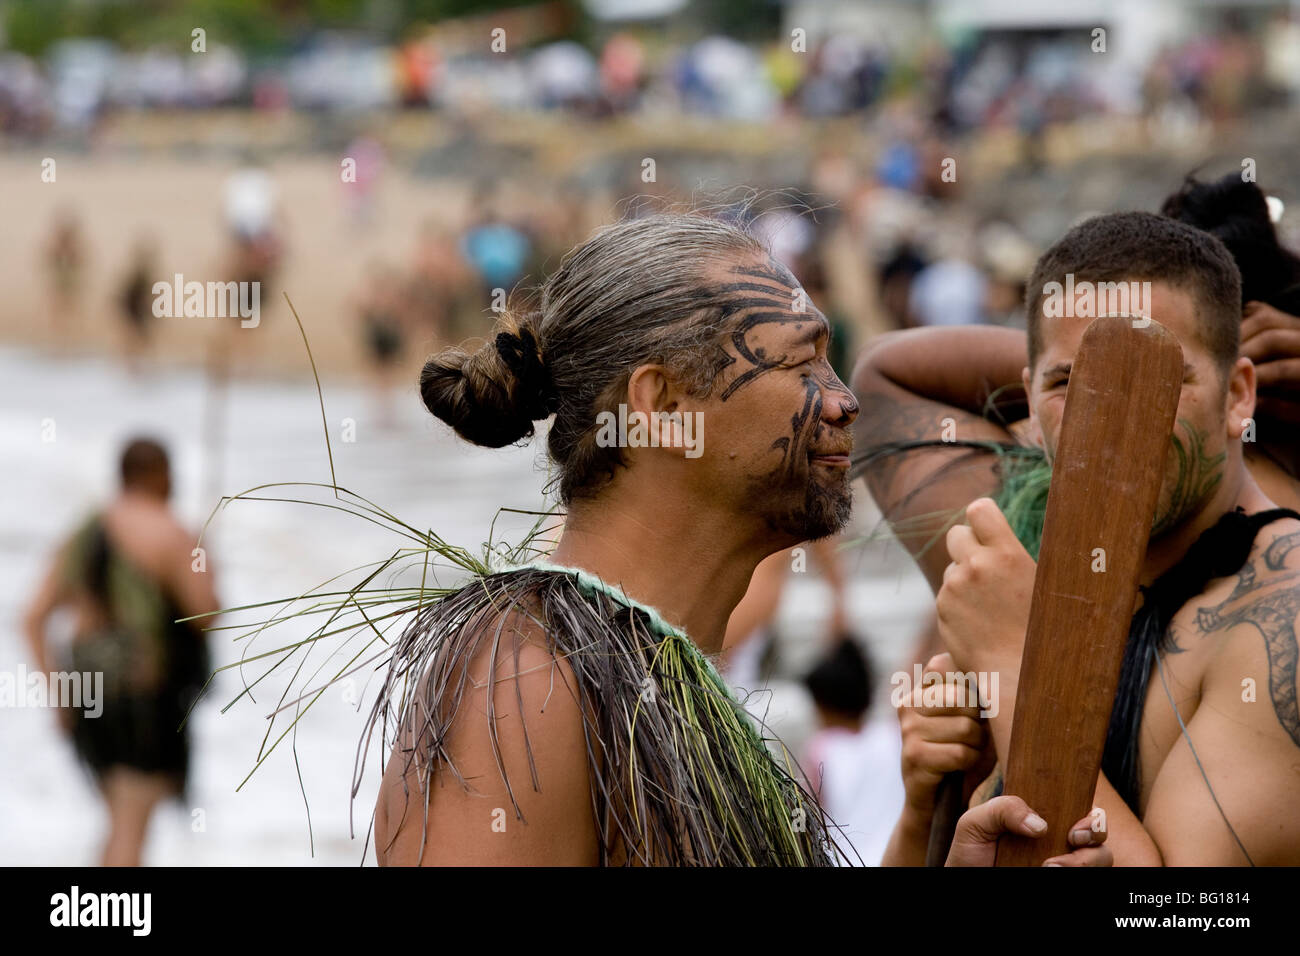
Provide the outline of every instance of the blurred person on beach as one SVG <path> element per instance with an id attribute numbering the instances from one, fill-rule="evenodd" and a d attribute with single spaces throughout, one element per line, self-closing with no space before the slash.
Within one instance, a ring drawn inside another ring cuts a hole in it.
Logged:
<path id="1" fill-rule="evenodd" d="M 407 338 L 403 281 L 399 270 L 375 261 L 370 266 L 364 288 L 356 307 L 356 314 L 360 324 L 367 358 L 367 365 L 380 406 L 380 419 L 385 425 L 393 421 L 392 394 L 402 367 L 401 361 L 406 352 Z"/>
<path id="2" fill-rule="evenodd" d="M 205 642 L 198 624 L 177 619 L 213 614 L 219 606 L 206 554 L 194 548 L 195 537 L 178 523 L 167 504 L 172 485 L 166 449 L 151 439 L 130 440 L 120 458 L 121 490 L 115 499 L 85 520 L 58 550 L 25 615 L 25 635 L 39 671 L 51 674 L 67 663 L 76 672 L 103 674 L 103 709 L 97 717 L 75 709 L 59 708 L 59 719 L 79 755 L 92 772 L 108 810 L 109 829 L 100 860 L 104 866 L 139 866 L 151 813 L 162 800 L 184 795 L 190 759 L 188 727 L 180 728 L 210 671 Z M 47 645 L 47 625 L 53 613 L 64 606 L 73 610 L 75 623 L 69 661 L 59 661 Z"/>
<path id="3" fill-rule="evenodd" d="M 154 296 L 152 290 L 154 282 L 160 279 L 157 262 L 157 244 L 151 237 L 141 237 L 136 242 L 118 301 L 123 322 L 124 338 L 124 351 L 128 367 L 137 372 L 139 363 L 150 342 L 153 323 L 155 319 L 153 312 Z"/>
<path id="4" fill-rule="evenodd" d="M 467 228 L 463 232 L 460 243 L 461 252 L 476 274 L 483 300 L 489 302 L 495 297 L 497 288 L 503 290 L 508 294 L 516 282 L 523 277 L 533 252 L 533 240 L 523 229 L 509 219 L 500 208 L 501 200 L 481 190 L 475 197 Z"/>
<path id="5" fill-rule="evenodd" d="M 909 295 L 909 311 L 921 326 L 974 325 L 984 322 L 988 283 L 984 273 L 974 262 L 973 235 L 954 224 L 953 231 L 943 233 L 937 240 L 937 258 L 921 270 L 913 279 Z"/>
<path id="6" fill-rule="evenodd" d="M 386 155 L 382 145 L 374 136 L 362 135 L 351 141 L 346 148 L 345 157 L 355 163 L 351 178 L 341 178 L 342 183 L 348 228 L 367 228 L 374 223 L 377 213 L 377 194 Z"/>
<path id="7" fill-rule="evenodd" d="M 430 219 L 425 221 L 420 231 L 405 293 L 410 330 L 419 347 L 427 349 L 441 347 L 454 337 L 458 316 L 473 284 L 472 272 L 460 252 L 451 229 L 436 220 Z"/>
<path id="8" fill-rule="evenodd" d="M 237 170 L 227 178 L 224 188 L 224 214 L 226 227 L 230 240 L 225 279 L 240 282 L 259 283 L 262 304 L 269 303 L 269 282 L 273 279 L 284 255 L 283 230 L 279 222 L 279 207 L 275 185 L 268 172 L 258 166 L 248 165 Z"/>
<path id="9" fill-rule="evenodd" d="M 814 785 L 819 801 L 868 865 L 879 865 L 904 804 L 904 789 L 898 771 L 902 756 L 898 718 L 891 710 L 869 720 L 877 679 L 866 654 L 852 635 L 841 631 L 833 645 L 803 679 L 816 707 L 820 728 L 806 744 L 802 764 Z"/>
<path id="10" fill-rule="evenodd" d="M 921 251 L 913 244 L 904 242 L 898 245 L 879 266 L 880 304 L 894 327 L 889 331 L 917 327 L 920 323 L 911 310 L 911 292 L 917 276 L 926 269 L 928 262 Z"/>
<path id="11" fill-rule="evenodd" d="M 79 220 L 71 211 L 63 210 L 56 219 L 52 235 L 46 248 L 45 263 L 50 281 L 50 306 L 51 330 L 57 337 L 66 332 L 80 315 L 82 291 L 87 264 L 86 248 Z"/>
<path id="12" fill-rule="evenodd" d="M 1023 306 L 1026 282 L 1032 270 L 1036 257 L 1035 249 L 1009 224 L 1002 222 L 990 222 L 979 230 L 980 259 L 987 281 L 984 311 L 990 324 L 1019 328 L 1025 328 L 1025 318 Z"/>
<path id="13" fill-rule="evenodd" d="M 254 328 L 260 327 L 264 318 L 262 311 L 274 311 L 272 283 L 285 256 L 284 228 L 275 183 L 266 170 L 250 163 L 239 168 L 226 179 L 223 189 L 223 222 L 228 238 L 220 267 L 219 281 L 240 283 L 241 303 L 247 289 L 248 301 L 259 304 Z M 246 334 L 242 319 L 217 323 L 217 334 L 210 336 L 205 364 L 206 375 L 213 395 L 213 421 L 220 421 L 221 395 L 224 391 L 232 366 L 249 355 L 256 338 Z"/>

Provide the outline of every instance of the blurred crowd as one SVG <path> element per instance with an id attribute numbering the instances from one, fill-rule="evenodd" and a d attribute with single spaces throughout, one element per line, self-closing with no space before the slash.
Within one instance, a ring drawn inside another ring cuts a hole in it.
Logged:
<path id="1" fill-rule="evenodd" d="M 910 46 L 850 33 L 755 43 L 715 34 L 690 42 L 666 42 L 650 30 L 622 30 L 587 45 L 568 39 L 516 46 L 508 35 L 504 51 L 493 52 L 487 32 L 473 48 L 460 36 L 451 44 L 433 27 L 393 46 L 359 32 L 320 31 L 283 55 L 254 57 L 213 37 L 200 53 L 174 48 L 123 49 L 105 39 L 64 38 L 36 58 L 0 48 L 0 134 L 36 138 L 58 129 L 87 127 L 114 110 L 234 107 L 345 111 L 406 107 L 470 115 L 481 110 L 563 110 L 587 117 L 690 114 L 760 121 L 783 115 L 831 117 L 875 112 L 901 97 L 913 98 L 941 132 L 1008 127 L 1031 133 L 1052 122 L 1109 113 L 1132 114 L 1176 110 L 1217 121 L 1239 115 L 1243 108 L 1294 95 L 1300 82 L 1300 26 L 1284 12 L 1267 18 L 1229 23 L 1163 49 L 1141 69 L 1098 56 L 1086 31 L 967 31 L 944 41 L 937 34 Z"/>
<path id="2" fill-rule="evenodd" d="M 1023 283 L 1039 250 L 1013 223 L 997 218 L 981 218 L 944 195 L 939 183 L 900 157 L 911 141 L 900 138 L 874 171 L 842 154 L 830 151 L 816 161 L 803 185 L 780 190 L 764 187 L 731 190 L 712 200 L 719 215 L 744 222 L 790 268 L 833 325 L 831 362 L 843 377 L 849 374 L 851 356 L 876 333 L 913 326 L 988 323 L 1022 325 Z M 525 201 L 483 180 L 458 209 L 429 209 L 404 255 L 369 255 L 335 317 L 384 388 L 395 385 L 412 360 L 434 349 L 487 334 L 498 312 L 508 305 L 527 309 L 562 256 L 613 216 L 638 216 L 672 205 L 671 190 L 582 194 L 573 187 L 538 192 Z M 224 187 L 224 247 L 209 278 L 261 283 L 261 302 L 279 297 L 277 281 L 295 254 L 293 233 L 282 215 L 274 171 L 250 165 L 228 175 Z M 112 250 L 92 248 L 74 208 L 64 206 L 51 219 L 40 253 L 48 292 L 40 323 L 59 341 L 103 306 L 86 300 L 87 270 Z M 124 350 L 132 363 L 149 352 L 160 324 L 154 309 L 153 283 L 171 281 L 174 270 L 159 236 L 143 231 L 124 238 L 110 284 Z M 365 229 L 374 217 L 370 180 L 382 176 L 382 148 L 375 144 L 373 156 L 358 163 L 357 188 L 344 189 L 344 217 L 349 229 Z M 361 144 L 349 151 L 363 157 L 369 148 Z"/>

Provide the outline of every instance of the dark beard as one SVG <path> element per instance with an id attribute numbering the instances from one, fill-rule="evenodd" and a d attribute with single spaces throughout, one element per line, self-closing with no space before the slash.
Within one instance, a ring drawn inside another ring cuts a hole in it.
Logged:
<path id="1" fill-rule="evenodd" d="M 838 480 L 822 481 L 810 475 L 804 484 L 802 501 L 792 507 L 788 502 L 798 490 L 791 488 L 787 494 L 782 494 L 769 486 L 757 485 L 750 490 L 756 511 L 762 513 L 768 525 L 773 531 L 789 535 L 801 541 L 825 538 L 842 529 L 847 523 L 851 515 L 853 501 L 851 487 L 845 471 Z"/>

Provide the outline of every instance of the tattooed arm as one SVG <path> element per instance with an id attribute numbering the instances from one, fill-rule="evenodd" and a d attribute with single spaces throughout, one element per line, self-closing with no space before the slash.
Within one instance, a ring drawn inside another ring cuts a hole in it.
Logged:
<path id="1" fill-rule="evenodd" d="M 1008 423 L 1025 416 L 1021 371 L 1026 363 L 1025 333 L 991 326 L 909 330 L 880 336 L 869 346 L 854 372 L 852 387 L 863 409 L 855 427 L 855 459 L 860 460 L 880 446 L 923 440 L 954 440 L 953 448 L 929 447 L 868 457 L 863 474 L 869 491 L 900 539 L 914 556 L 936 593 L 949 560 L 942 534 L 958 512 L 976 498 L 995 494 L 998 488 L 995 455 L 983 448 L 962 446 L 961 441 L 1015 441 L 1008 428 L 983 415 L 989 396 L 998 389 L 997 411 Z"/>
<path id="2" fill-rule="evenodd" d="M 1211 644 L 1198 704 L 1190 718 L 1184 713 L 1187 734 L 1180 734 L 1155 776 L 1143 820 L 1169 865 L 1246 865 L 1251 860 L 1257 865 L 1300 865 L 1300 711 L 1297 706 L 1297 619 L 1300 615 L 1300 527 L 1292 521 L 1277 526 L 1285 530 L 1241 568 L 1235 590 L 1218 606 L 1200 607 L 1193 630 Z M 1159 673 L 1152 676 L 1155 694 L 1163 694 Z M 1197 763 L 1197 759 L 1213 789 L 1213 797 Z"/>
<path id="3" fill-rule="evenodd" d="M 1007 424 L 1027 416 L 1028 409 L 1021 381 L 1021 371 L 1027 364 L 1026 336 L 1023 331 L 991 326 L 960 326 L 909 330 L 878 336 L 868 347 L 865 358 L 878 373 L 912 394 L 983 417 L 989 398 L 995 395 L 998 414 Z"/>

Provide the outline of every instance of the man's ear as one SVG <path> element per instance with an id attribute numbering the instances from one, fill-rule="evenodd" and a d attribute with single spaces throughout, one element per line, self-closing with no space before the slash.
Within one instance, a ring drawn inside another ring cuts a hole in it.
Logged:
<path id="1" fill-rule="evenodd" d="M 1246 431 L 1249 422 L 1253 420 L 1256 402 L 1256 376 L 1254 364 L 1250 359 L 1243 356 L 1238 358 L 1228 373 L 1225 401 L 1225 413 L 1228 436 L 1233 439 L 1240 439 Z M 1255 434 L 1252 428 L 1251 437 Z"/>
<path id="2" fill-rule="evenodd" d="M 640 412 L 649 418 L 656 412 L 672 412 L 675 401 L 675 390 L 663 367 L 658 365 L 645 365 L 637 367 L 631 374 L 628 383 L 628 413 Z"/>
<path id="3" fill-rule="evenodd" d="M 655 447 L 684 449 L 686 445 L 682 424 L 683 402 L 686 398 L 685 392 L 660 365 L 643 365 L 633 370 L 628 383 L 628 417 L 631 422 L 635 413 L 640 413 Z"/>
<path id="4" fill-rule="evenodd" d="M 1029 410 L 1029 417 L 1031 421 L 1036 421 L 1036 415 L 1033 402 L 1031 386 L 1032 378 L 1030 368 L 1026 365 L 1021 371 L 1022 386 L 1025 392 L 1026 400 Z"/>

